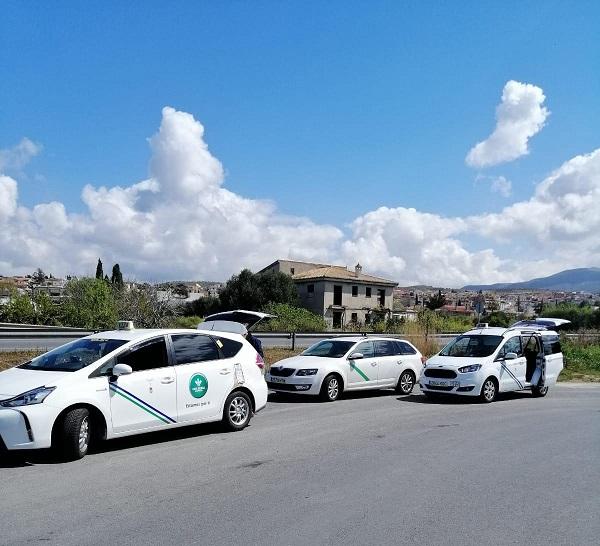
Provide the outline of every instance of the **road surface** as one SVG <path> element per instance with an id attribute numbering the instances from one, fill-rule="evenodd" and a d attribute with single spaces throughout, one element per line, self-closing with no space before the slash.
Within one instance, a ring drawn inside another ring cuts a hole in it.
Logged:
<path id="1" fill-rule="evenodd" d="M 494 404 L 483 405 L 467 401 L 427 402 L 419 392 L 402 398 L 391 392 L 359 394 L 328 404 L 297 398 L 274 397 L 244 432 L 222 433 L 212 424 L 111 441 L 79 462 L 62 464 L 43 453 L 0 466 L 2 493 L 0 497 L 0 543 L 12 546 L 26 544 L 86 545 L 90 544 L 149 545 L 181 544 L 346 545 L 424 544 L 429 545 L 483 544 L 576 545 L 597 544 L 600 526 L 600 386 L 559 385 L 544 399 L 533 399 L 528 392 L 501 396 Z"/>

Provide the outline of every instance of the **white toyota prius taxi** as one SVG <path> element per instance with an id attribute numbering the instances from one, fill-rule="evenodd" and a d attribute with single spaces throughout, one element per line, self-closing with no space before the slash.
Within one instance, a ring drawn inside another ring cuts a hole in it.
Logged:
<path id="1" fill-rule="evenodd" d="M 54 447 L 65 459 L 77 459 L 86 455 L 91 441 L 111 438 L 212 421 L 222 421 L 228 430 L 240 430 L 247 426 L 253 414 L 266 406 L 267 388 L 262 372 L 263 360 L 241 335 L 225 332 L 176 329 L 136 330 L 131 323 L 124 322 L 119 330 L 100 332 L 61 346 L 12 369 L 0 373 L 0 444 L 0 448 L 16 450 Z"/>

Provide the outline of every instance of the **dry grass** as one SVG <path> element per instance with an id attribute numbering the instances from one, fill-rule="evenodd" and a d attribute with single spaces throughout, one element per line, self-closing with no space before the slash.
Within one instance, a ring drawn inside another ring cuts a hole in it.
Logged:
<path id="1" fill-rule="evenodd" d="M 303 349 L 299 349 L 293 350 L 286 348 L 264 348 L 265 357 L 265 361 L 267 368 L 276 362 L 283 359 L 294 356 L 299 354 Z"/>
<path id="2" fill-rule="evenodd" d="M 16 365 L 21 364 L 41 354 L 41 351 L 13 351 L 9 352 L 0 352 L 0 370 L 8 369 Z"/>

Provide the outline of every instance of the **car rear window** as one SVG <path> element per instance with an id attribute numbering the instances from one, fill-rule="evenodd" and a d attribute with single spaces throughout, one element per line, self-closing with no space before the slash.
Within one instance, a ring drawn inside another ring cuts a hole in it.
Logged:
<path id="1" fill-rule="evenodd" d="M 225 337 L 215 337 L 215 341 L 220 348 L 224 358 L 231 358 L 235 356 L 241 349 L 243 345 L 242 343 Z"/>

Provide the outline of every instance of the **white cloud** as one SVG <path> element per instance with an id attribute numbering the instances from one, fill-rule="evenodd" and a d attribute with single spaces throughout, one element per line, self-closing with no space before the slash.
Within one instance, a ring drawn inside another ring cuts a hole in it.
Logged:
<path id="1" fill-rule="evenodd" d="M 42 146 L 33 142 L 27 138 L 23 138 L 16 146 L 6 149 L 0 149 L 0 172 L 18 172 L 29 163 L 32 158 L 39 154 L 42 150 Z"/>
<path id="2" fill-rule="evenodd" d="M 382 207 L 359 216 L 349 225 L 347 237 L 335 226 L 315 223 L 309 219 L 281 214 L 273 202 L 248 199 L 224 188 L 224 167 L 210 152 L 204 138 L 204 127 L 190 115 L 165 107 L 159 131 L 149 140 L 152 154 L 148 179 L 123 187 L 85 186 L 80 196 L 86 208 L 83 214 L 70 213 L 61 202 L 41 203 L 30 208 L 19 206 L 17 181 L 7 176 L 0 176 L 0 274 L 25 273 L 40 267 L 54 274 L 93 274 L 98 256 L 106 264 L 119 263 L 127 276 L 142 279 L 225 279 L 246 266 L 256 271 L 278 257 L 354 265 L 359 260 L 366 272 L 392 278 L 404 285 L 422 283 L 446 286 L 519 280 L 551 273 L 564 268 L 600 264 L 600 150 L 569 160 L 537 185 L 533 198 L 505 207 L 500 213 L 462 217 L 447 217 L 403 207 Z M 510 190 L 509 180 L 496 182 L 498 191 Z"/>
<path id="3" fill-rule="evenodd" d="M 512 190 L 512 184 L 510 180 L 508 180 L 503 176 L 498 176 L 492 180 L 491 185 L 491 189 L 492 191 L 500 194 L 504 197 L 510 197 Z"/>
<path id="4" fill-rule="evenodd" d="M 470 167 L 483 168 L 511 161 L 529 153 L 528 146 L 529 139 L 539 132 L 543 127 L 549 113 L 548 109 L 543 106 L 545 95 L 540 87 L 511 80 L 507 82 L 503 90 L 501 102 L 496 109 L 496 126 L 494 132 L 485 140 L 476 144 L 469 152 L 465 161 Z"/>

